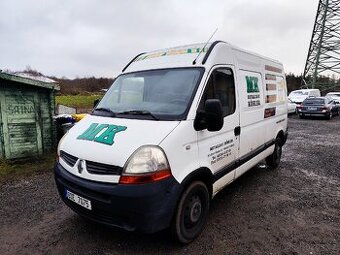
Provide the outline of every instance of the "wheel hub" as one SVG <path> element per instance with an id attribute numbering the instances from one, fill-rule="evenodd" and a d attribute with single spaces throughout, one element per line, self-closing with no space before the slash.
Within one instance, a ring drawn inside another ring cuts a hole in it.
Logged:
<path id="1" fill-rule="evenodd" d="M 200 199 L 197 197 L 193 199 L 190 211 L 190 221 L 194 223 L 198 221 L 201 215 L 202 209 L 202 207 Z"/>

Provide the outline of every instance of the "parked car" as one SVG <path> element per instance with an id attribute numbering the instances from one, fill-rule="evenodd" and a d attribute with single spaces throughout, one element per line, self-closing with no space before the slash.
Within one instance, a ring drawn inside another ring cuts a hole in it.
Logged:
<path id="1" fill-rule="evenodd" d="M 319 89 L 301 89 L 299 90 L 295 90 L 290 93 L 288 97 L 291 101 L 297 104 L 301 104 L 306 98 L 311 97 L 319 97 L 321 96 L 320 91 Z"/>
<path id="2" fill-rule="evenodd" d="M 317 97 L 313 98 L 308 98 L 303 101 L 301 105 L 297 106 L 298 113 L 300 118 L 302 118 L 306 116 L 323 116 L 328 118 L 329 119 L 333 119 L 331 118 L 335 115 L 339 115 L 339 105 L 335 101 L 330 98 L 326 97 Z"/>
<path id="3" fill-rule="evenodd" d="M 297 105 L 296 103 L 292 102 L 292 100 L 288 98 L 288 114 L 292 114 L 296 113 L 296 109 Z"/>
<path id="4" fill-rule="evenodd" d="M 330 97 L 331 98 L 336 102 L 340 104 L 340 92 L 330 92 L 326 94 L 326 97 Z"/>

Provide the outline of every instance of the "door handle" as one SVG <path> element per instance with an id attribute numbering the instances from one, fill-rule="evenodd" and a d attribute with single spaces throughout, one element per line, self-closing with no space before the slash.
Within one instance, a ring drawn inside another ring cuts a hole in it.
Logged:
<path id="1" fill-rule="evenodd" d="M 234 132 L 235 136 L 239 136 L 241 132 L 241 128 L 242 127 L 239 126 L 235 127 Z"/>

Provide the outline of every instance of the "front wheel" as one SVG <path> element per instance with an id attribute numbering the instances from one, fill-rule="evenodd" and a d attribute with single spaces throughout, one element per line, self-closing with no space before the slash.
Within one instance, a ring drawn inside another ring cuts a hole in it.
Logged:
<path id="1" fill-rule="evenodd" d="M 281 159 L 282 151 L 282 143 L 280 138 L 277 138 L 275 142 L 275 146 L 274 151 L 271 155 L 266 158 L 266 162 L 269 167 L 274 169 L 278 167 L 280 163 Z"/>
<path id="2" fill-rule="evenodd" d="M 171 227 L 173 234 L 178 241 L 184 244 L 190 243 L 192 241 L 202 232 L 207 221 L 210 201 L 210 198 L 208 190 L 206 186 L 202 181 L 196 181 L 191 183 L 181 196 L 179 204 Z"/>

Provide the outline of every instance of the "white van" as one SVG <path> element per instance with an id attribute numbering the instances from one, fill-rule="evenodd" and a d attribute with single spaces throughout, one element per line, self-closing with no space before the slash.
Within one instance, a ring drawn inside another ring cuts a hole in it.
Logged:
<path id="1" fill-rule="evenodd" d="M 269 166 L 275 168 L 279 164 L 283 145 L 287 138 L 287 92 L 284 71 L 281 63 L 237 48 L 225 42 L 218 41 L 213 43 L 184 46 L 140 54 L 126 66 L 91 114 L 80 121 L 62 138 L 58 147 L 58 162 L 55 168 L 55 179 L 61 197 L 68 206 L 81 215 L 97 222 L 131 231 L 154 232 L 170 227 L 174 234 L 181 243 L 188 243 L 200 234 L 207 220 L 210 201 L 218 192 L 264 159 Z"/>
<path id="2" fill-rule="evenodd" d="M 335 103 L 340 104 L 340 92 L 331 92 L 327 93 L 325 97 L 328 97 L 332 99 L 332 101 L 333 99 Z"/>
<path id="3" fill-rule="evenodd" d="M 307 98 L 310 97 L 319 97 L 321 96 L 320 91 L 319 89 L 299 89 L 301 90 L 297 90 L 291 91 L 288 97 L 293 103 L 300 104 Z"/>

